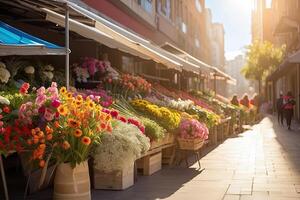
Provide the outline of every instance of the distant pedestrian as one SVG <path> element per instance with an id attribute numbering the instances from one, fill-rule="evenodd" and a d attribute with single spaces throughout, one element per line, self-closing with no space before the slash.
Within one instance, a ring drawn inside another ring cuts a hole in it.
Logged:
<path id="1" fill-rule="evenodd" d="M 244 95 L 242 100 L 240 100 L 240 104 L 241 104 L 248 108 L 250 107 L 250 101 L 247 94 Z"/>
<path id="2" fill-rule="evenodd" d="M 293 97 L 291 92 L 289 91 L 286 96 L 283 97 L 284 103 L 283 107 L 284 109 L 285 116 L 287 124 L 289 130 L 291 130 L 291 123 L 293 115 L 293 111 L 295 103 L 294 97 Z"/>
<path id="3" fill-rule="evenodd" d="M 283 96 L 281 93 L 280 96 L 277 100 L 276 104 L 276 108 L 278 116 L 278 123 L 282 123 L 280 124 L 283 125 L 284 115 L 284 109 L 283 105 L 284 107 L 284 101 Z"/>
<path id="4" fill-rule="evenodd" d="M 252 101 L 252 105 L 256 106 L 258 111 L 260 110 L 260 103 L 261 105 L 260 98 L 260 97 L 256 92 L 253 96 L 252 100 L 250 101 Z"/>
<path id="5" fill-rule="evenodd" d="M 231 104 L 236 105 L 234 106 L 239 106 L 239 101 L 237 97 L 237 95 L 233 95 L 231 102 Z"/>

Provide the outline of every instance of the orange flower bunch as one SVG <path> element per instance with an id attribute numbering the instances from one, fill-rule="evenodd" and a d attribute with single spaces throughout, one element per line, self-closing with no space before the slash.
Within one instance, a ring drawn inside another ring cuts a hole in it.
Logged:
<path id="1" fill-rule="evenodd" d="M 139 92 L 144 93 L 149 93 L 151 90 L 151 84 L 141 77 L 139 76 L 135 76 L 128 74 L 123 74 L 121 77 L 121 83 L 124 87 L 129 89 L 130 90 Z"/>
<path id="2" fill-rule="evenodd" d="M 30 149 L 32 150 L 32 154 L 31 158 L 34 162 L 37 161 L 40 167 L 44 167 L 45 165 L 45 159 L 48 154 L 46 151 L 47 149 L 45 148 L 52 146 L 53 146 L 53 129 L 48 126 L 46 126 L 45 129 L 45 131 L 43 131 L 39 128 L 32 129 L 31 131 L 31 135 L 27 140 L 28 149 Z"/>
<path id="3" fill-rule="evenodd" d="M 38 128 L 32 129 L 30 137 L 27 140 L 27 144 L 32 153 L 31 159 L 39 164 L 40 168 L 48 164 L 45 162 L 48 158 L 50 156 L 55 159 L 58 163 L 69 162 L 73 167 L 88 159 L 94 145 L 100 142 L 100 137 L 103 132 L 112 132 L 111 118 L 112 119 L 111 115 L 102 111 L 102 107 L 98 104 L 97 104 L 88 97 L 85 99 L 80 95 L 69 92 L 64 87 L 60 89 L 59 97 L 60 105 L 57 109 L 58 115 L 55 120 L 50 122 L 48 121 L 43 128 Z"/>
<path id="4" fill-rule="evenodd" d="M 57 109 L 59 116 L 58 120 L 51 125 L 55 133 L 59 135 L 58 137 L 57 144 L 53 151 L 54 153 L 54 157 L 60 162 L 70 162 L 71 166 L 74 166 L 86 160 L 90 154 L 93 145 L 99 143 L 102 132 L 112 132 L 111 115 L 108 114 L 102 111 L 102 107 L 98 104 L 88 97 L 84 99 L 81 95 L 77 95 L 73 93 L 69 92 L 64 87 L 60 89 L 60 97 L 61 105 Z"/>

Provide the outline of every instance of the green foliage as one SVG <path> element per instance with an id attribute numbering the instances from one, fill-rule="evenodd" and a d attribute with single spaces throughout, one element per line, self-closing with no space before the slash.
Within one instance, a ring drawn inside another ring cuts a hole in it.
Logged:
<path id="1" fill-rule="evenodd" d="M 19 108 L 24 101 L 25 96 L 21 95 L 17 90 L 12 90 L 8 91 L 2 91 L 0 92 L 0 96 L 1 96 L 9 100 L 10 102 L 10 106 L 12 110 L 16 110 L 19 109 Z"/>
<path id="2" fill-rule="evenodd" d="M 264 42 L 259 42 L 257 41 L 247 47 L 246 60 L 246 64 L 241 71 L 247 79 L 255 80 L 260 82 L 258 83 L 260 83 L 265 80 L 266 77 L 277 68 L 282 61 L 284 57 L 285 50 L 285 46 L 279 47 L 280 48 L 275 47 L 272 43 L 266 41 Z"/>
<path id="3" fill-rule="evenodd" d="M 145 127 L 145 134 L 152 140 L 158 140 L 164 138 L 166 131 L 166 130 L 159 125 L 159 124 L 154 121 L 144 117 L 141 120 L 141 121 Z"/>

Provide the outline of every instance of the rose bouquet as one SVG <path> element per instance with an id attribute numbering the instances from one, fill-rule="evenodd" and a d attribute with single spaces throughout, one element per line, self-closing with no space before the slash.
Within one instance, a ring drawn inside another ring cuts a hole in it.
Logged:
<path id="1" fill-rule="evenodd" d="M 204 140 L 208 139 L 208 136 L 209 132 L 207 127 L 202 123 L 197 120 L 193 119 L 184 119 L 180 122 L 179 131 L 179 137 L 183 139 L 200 139 Z"/>

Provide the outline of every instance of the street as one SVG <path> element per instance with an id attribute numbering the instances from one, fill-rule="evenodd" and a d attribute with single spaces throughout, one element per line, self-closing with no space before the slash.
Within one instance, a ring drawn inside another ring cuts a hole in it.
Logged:
<path id="1" fill-rule="evenodd" d="M 180 168 L 165 169 L 149 177 L 141 177 L 133 187 L 125 191 L 120 192 L 104 191 L 93 191 L 93 199 L 122 200 L 150 200 L 159 199 L 178 200 L 185 199 L 192 200 L 196 199 L 211 200 L 292 200 L 300 199 L 300 136 L 295 127 L 293 131 L 288 131 L 278 125 L 276 120 L 271 117 L 266 117 L 258 124 L 253 126 L 252 129 L 245 132 L 236 137 L 227 139 L 226 141 L 202 158 L 201 163 L 205 170 L 201 173 L 195 169 L 199 166 L 195 164 L 189 169 L 185 168 L 184 163 Z"/>

